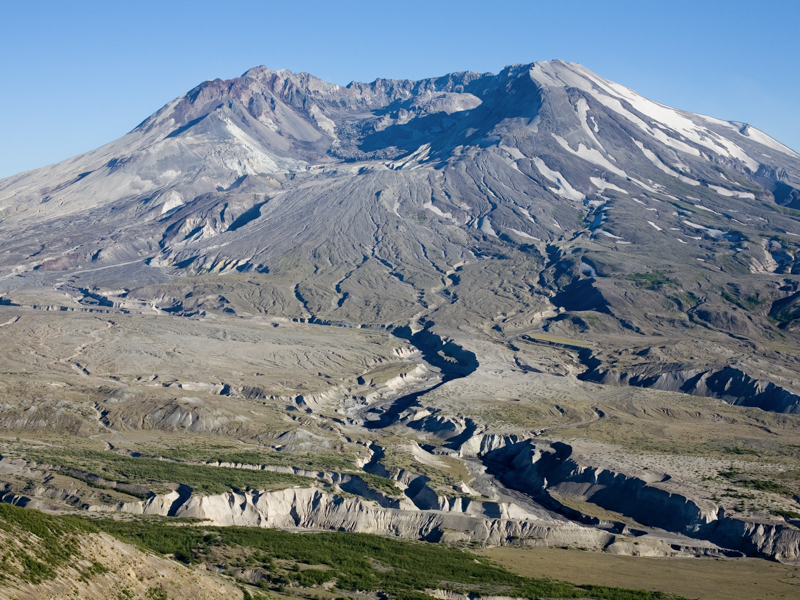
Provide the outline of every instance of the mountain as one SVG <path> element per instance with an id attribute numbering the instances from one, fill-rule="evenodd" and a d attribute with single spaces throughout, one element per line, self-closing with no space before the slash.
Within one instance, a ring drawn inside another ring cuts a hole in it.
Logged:
<path id="1" fill-rule="evenodd" d="M 0 428 L 52 441 L 63 453 L 27 441 L 8 442 L 11 459 L 0 459 L 6 501 L 34 506 L 198 517 L 215 523 L 355 531 L 482 544 L 554 543 L 637 554 L 715 556 L 743 553 L 792 562 L 800 560 L 797 461 L 800 383 L 800 155 L 750 125 L 672 109 L 573 63 L 555 61 L 509 66 L 497 75 L 464 72 L 418 81 L 380 79 L 341 87 L 307 75 L 256 67 L 235 80 L 206 82 L 168 104 L 115 142 L 60 163 L 0 180 L 0 329 L 6 377 L 0 389 Z M 203 469 L 250 468 L 247 482 L 233 475 L 212 484 Z M 168 472 L 147 457 L 188 463 Z M 304 479 L 269 480 L 270 469 Z"/>
<path id="2" fill-rule="evenodd" d="M 444 330 L 476 329 L 493 338 L 518 336 L 545 319 L 545 331 L 643 336 L 665 334 L 704 338 L 708 330 L 719 331 L 739 346 L 781 338 L 793 329 L 800 299 L 795 273 L 799 273 L 800 155 L 749 125 L 678 111 L 651 101 L 576 64 L 554 61 L 508 67 L 497 75 L 464 72 L 420 81 L 377 80 L 370 84 L 331 85 L 309 75 L 256 67 L 235 80 L 206 82 L 162 108 L 124 137 L 92 152 L 0 182 L 3 287 L 7 291 L 32 284 L 55 285 L 87 297 L 122 287 L 132 296 L 184 314 L 228 305 L 227 310 L 362 324 L 409 325 L 414 329 L 434 323 Z M 192 288 L 211 284 L 213 297 L 153 285 L 204 274 L 241 275 L 193 282 Z M 649 362 L 634 373 L 594 372 L 595 378 L 643 382 L 663 371 Z M 798 404 L 793 390 L 778 408 L 794 411 Z M 706 363 L 719 362 L 713 349 L 702 356 Z M 745 379 L 762 380 L 752 367 Z"/>

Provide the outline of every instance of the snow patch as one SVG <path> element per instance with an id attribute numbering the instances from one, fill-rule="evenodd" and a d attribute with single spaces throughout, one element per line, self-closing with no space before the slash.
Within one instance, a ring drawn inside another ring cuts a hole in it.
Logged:
<path id="1" fill-rule="evenodd" d="M 505 151 L 510 154 L 513 160 L 518 160 L 526 158 L 524 154 L 517 148 L 504 145 L 500 143 L 499 148 Z"/>
<path id="2" fill-rule="evenodd" d="M 588 104 L 585 98 L 580 98 L 577 103 L 575 108 L 580 120 L 582 128 L 597 147 L 605 151 L 604 147 L 596 137 L 593 130 L 589 126 L 587 119 L 587 114 L 589 109 Z M 597 126 L 595 122 L 595 131 L 597 131 Z"/>
<path id="3" fill-rule="evenodd" d="M 800 157 L 800 155 L 763 132 L 748 124 L 743 127 L 738 127 L 734 124 L 725 122 L 725 124 L 737 130 L 740 135 L 747 137 L 763 145 L 793 157 Z"/>
<path id="4" fill-rule="evenodd" d="M 428 210 L 441 217 L 445 218 L 449 220 L 453 220 L 452 214 L 449 212 L 445 213 L 440 209 L 434 205 L 430 202 L 425 202 L 422 207 Z"/>
<path id="5" fill-rule="evenodd" d="M 710 236 L 716 239 L 723 236 L 726 233 L 720 230 L 719 230 L 706 227 L 692 222 L 687 220 L 681 221 L 686 225 L 690 227 L 704 231 Z"/>
<path id="6" fill-rule="evenodd" d="M 536 157 L 532 159 L 537 168 L 542 174 L 546 178 L 558 186 L 556 193 L 566 198 L 577 201 L 581 201 L 585 198 L 583 194 L 574 189 L 559 172 L 549 169 L 541 158 Z"/>
<path id="7" fill-rule="evenodd" d="M 531 216 L 528 210 L 522 207 L 518 206 L 517 207 L 520 213 L 521 213 L 531 222 L 535 224 L 536 224 L 536 220 Z"/>
<path id="8" fill-rule="evenodd" d="M 719 216 L 723 216 L 722 214 L 700 204 L 694 204 L 695 207 L 706 211 Z"/>
<path id="9" fill-rule="evenodd" d="M 609 95 L 625 101 L 637 111 L 685 138 L 712 151 L 717 154 L 740 160 L 752 171 L 758 170 L 758 163 L 747 155 L 739 146 L 708 129 L 697 124 L 684 114 L 676 110 L 645 98 L 632 90 L 621 85 L 598 77 L 586 69 L 582 69 L 584 77 L 592 82 Z M 674 147 L 676 140 L 662 133 L 666 139 L 660 139 L 658 128 L 645 126 L 646 131 L 664 143 Z M 592 94 L 602 101 L 603 94 L 599 94 L 594 89 Z M 641 127 L 643 121 L 635 117 L 635 123 Z M 622 114 L 628 118 L 633 115 L 626 110 Z"/>
<path id="10" fill-rule="evenodd" d="M 478 223 L 478 228 L 484 233 L 491 236 L 497 237 L 496 231 L 492 228 L 489 217 L 482 217 Z"/>
<path id="11" fill-rule="evenodd" d="M 556 134 L 551 132 L 551 134 L 564 149 L 572 154 L 589 162 L 605 169 L 626 179 L 629 177 L 625 172 L 614 165 L 599 151 L 595 149 L 589 149 L 583 144 L 579 142 L 577 151 L 572 149 L 564 138 Z"/>
<path id="12" fill-rule="evenodd" d="M 627 191 L 617 186 L 599 178 L 594 177 L 590 177 L 590 180 L 594 186 L 603 191 L 607 189 L 611 189 L 628 195 Z"/>
<path id="13" fill-rule="evenodd" d="M 528 239 L 535 241 L 541 241 L 540 239 L 521 231 L 517 230 L 518 229 L 509 228 L 509 230 L 518 236 L 523 238 Z"/>
<path id="14" fill-rule="evenodd" d="M 166 194 L 161 197 L 166 199 L 162 207 L 161 215 L 162 215 L 180 206 L 183 206 L 185 203 L 180 193 L 174 190 L 172 190 Z"/>
<path id="15" fill-rule="evenodd" d="M 709 184 L 708 187 L 716 192 L 721 195 L 727 197 L 736 197 L 744 199 L 755 199 L 755 195 L 751 193 L 747 192 L 742 192 L 730 190 L 722 187 Z"/>
<path id="16" fill-rule="evenodd" d="M 635 143 L 647 158 L 660 170 L 676 178 L 685 183 L 695 186 L 699 186 L 700 182 L 689 178 L 682 175 L 661 161 L 656 154 L 647 148 L 640 142 L 638 140 L 634 140 Z"/>
<path id="17" fill-rule="evenodd" d="M 583 274 L 593 278 L 597 278 L 597 273 L 595 269 L 590 265 L 582 261 L 580 265 L 580 269 Z"/>

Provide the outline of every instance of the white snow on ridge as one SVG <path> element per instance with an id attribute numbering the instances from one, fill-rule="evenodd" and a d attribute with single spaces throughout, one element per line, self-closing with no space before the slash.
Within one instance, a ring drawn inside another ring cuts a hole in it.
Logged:
<path id="1" fill-rule="evenodd" d="M 686 225 L 690 227 L 704 231 L 709 235 L 714 238 L 718 238 L 726 234 L 723 231 L 706 227 L 692 222 L 687 220 L 681 221 Z M 702 239 L 700 238 L 692 238 L 695 239 Z"/>
<path id="2" fill-rule="evenodd" d="M 704 147 L 716 154 L 740 160 L 753 172 L 758 168 L 758 162 L 749 157 L 741 147 L 688 118 L 691 113 L 685 113 L 659 103 L 652 101 L 621 85 L 601 78 L 581 65 L 555 61 L 546 65 L 546 69 L 540 64 L 535 65 L 531 72 L 531 77 L 538 82 L 556 86 L 573 86 L 590 93 L 607 107 L 621 115 L 661 142 L 681 151 L 700 156 L 700 152 L 682 141 L 666 134 L 657 127 L 650 126 L 623 106 L 620 101 L 625 101 L 635 110 L 687 140 Z"/>
<path id="3" fill-rule="evenodd" d="M 763 132 L 753 127 L 748 125 L 746 129 L 746 134 L 742 134 L 739 130 L 740 135 L 744 135 L 761 144 L 783 153 L 787 154 L 794 157 L 800 157 L 800 154 L 787 147 Z"/>
<path id="4" fill-rule="evenodd" d="M 733 197 L 733 196 L 745 199 L 755 199 L 755 195 L 749 192 L 741 192 L 729 190 L 720 186 L 710 185 L 708 187 L 712 189 L 722 196 Z"/>
<path id="5" fill-rule="evenodd" d="M 524 232 L 517 230 L 518 229 L 509 228 L 509 230 L 518 236 L 524 238 L 529 239 L 535 241 L 541 241 L 540 239 L 533 236 Z"/>
<path id="6" fill-rule="evenodd" d="M 699 150 L 681 141 L 667 135 L 658 128 L 653 128 L 634 114 L 624 107 L 618 98 L 599 94 L 588 86 L 587 91 L 593 94 L 595 98 L 605 106 L 633 123 L 649 135 L 655 137 L 658 141 L 675 149 L 698 157 L 701 155 Z"/>
<path id="7" fill-rule="evenodd" d="M 594 177 L 590 177 L 590 180 L 601 192 L 607 189 L 611 189 L 628 195 L 627 191 L 617 186 L 599 178 Z"/>
<path id="8" fill-rule="evenodd" d="M 700 182 L 689 178 L 680 174 L 661 161 L 657 155 L 643 145 L 640 141 L 634 140 L 635 143 L 643 153 L 657 168 L 673 177 L 674 177 L 685 183 L 695 186 L 700 186 Z"/>
<path id="9" fill-rule="evenodd" d="M 585 198 L 583 194 L 574 189 L 559 172 L 549 169 L 541 158 L 535 156 L 532 160 L 540 172 L 549 180 L 558 186 L 556 193 L 564 197 L 572 200 L 581 201 Z"/>
<path id="10" fill-rule="evenodd" d="M 575 108 L 581 122 L 582 128 L 593 141 L 597 147 L 604 151 L 605 149 L 593 133 L 599 130 L 597 124 L 593 121 L 595 129 L 590 128 L 587 119 L 587 114 L 589 109 L 588 104 L 585 98 L 580 98 L 577 103 Z"/>
<path id="11" fill-rule="evenodd" d="M 663 229 L 651 221 L 647 221 L 650 225 L 658 231 L 663 231 Z"/>
<path id="12" fill-rule="evenodd" d="M 718 125 L 734 130 L 743 137 L 748 138 L 772 149 L 794 157 L 800 157 L 800 155 L 796 152 L 760 130 L 748 124 L 739 123 L 721 120 L 707 115 L 697 115 L 705 120 Z"/>
<path id="13" fill-rule="evenodd" d="M 551 132 L 551 134 L 562 147 L 569 152 L 589 162 L 602 167 L 611 172 L 627 179 L 628 175 L 623 171 L 614 165 L 597 150 L 588 148 L 581 143 L 578 144 L 578 150 L 572 150 L 567 141 L 562 137 Z"/>
<path id="14" fill-rule="evenodd" d="M 165 201 L 162 207 L 161 214 L 164 214 L 177 207 L 182 206 L 185 204 L 181 194 L 174 190 L 172 190 L 164 195 Z"/>

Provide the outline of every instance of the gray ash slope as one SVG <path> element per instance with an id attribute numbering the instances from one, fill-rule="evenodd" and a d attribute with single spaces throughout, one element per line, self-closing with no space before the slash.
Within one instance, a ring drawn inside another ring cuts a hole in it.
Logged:
<path id="1" fill-rule="evenodd" d="M 800 155 L 751 126 L 676 110 L 651 101 L 576 64 L 554 61 L 508 67 L 497 75 L 468 72 L 419 81 L 382 80 L 340 87 L 307 75 L 256 67 L 235 80 L 206 82 L 162 108 L 122 139 L 67 161 L 0 181 L 0 292 L 36 286 L 58 286 L 86 304 L 107 302 L 108 291 L 123 288 L 125 295 L 180 314 L 219 310 L 244 314 L 264 313 L 355 324 L 430 327 L 457 337 L 490 339 L 514 349 L 514 339 L 533 331 L 603 342 L 586 360 L 587 378 L 606 383 L 630 383 L 713 396 L 785 412 L 800 412 L 795 326 L 800 316 Z"/>

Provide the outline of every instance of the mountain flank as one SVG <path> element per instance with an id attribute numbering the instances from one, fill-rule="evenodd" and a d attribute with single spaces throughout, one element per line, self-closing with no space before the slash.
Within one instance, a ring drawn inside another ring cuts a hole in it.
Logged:
<path id="1" fill-rule="evenodd" d="M 129 543 L 133 534 L 107 516 L 160 528 L 190 517 L 195 537 L 150 549 L 234 578 L 250 592 L 291 588 L 296 594 L 374 591 L 382 566 L 370 563 L 371 588 L 333 563 L 306 562 L 300 545 L 285 557 L 261 538 L 237 538 L 238 556 L 213 544 L 237 527 L 363 533 L 457 546 L 563 546 L 613 554 L 734 560 L 746 556 L 800 562 L 800 155 L 750 125 L 672 109 L 575 64 L 557 61 L 508 66 L 498 74 L 463 72 L 420 81 L 386 80 L 337 86 L 308 75 L 257 67 L 234 79 L 208 81 L 169 103 L 119 140 L 67 161 L 0 180 L 0 343 L 3 355 L 0 389 L 0 490 L 4 503 L 97 518 L 102 530 Z M 468 586 L 418 588 L 405 580 L 395 593 L 467 594 Z M 588 597 L 614 597 L 610 591 L 585 588 Z M 302 575 L 309 565 L 338 575 Z M 489 585 L 483 595 L 512 593 Z"/>

